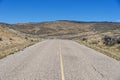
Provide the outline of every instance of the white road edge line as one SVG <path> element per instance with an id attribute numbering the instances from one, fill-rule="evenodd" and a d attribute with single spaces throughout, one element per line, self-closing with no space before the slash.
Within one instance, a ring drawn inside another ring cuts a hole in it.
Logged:
<path id="1" fill-rule="evenodd" d="M 62 80 L 65 80 L 64 73 L 63 63 L 62 52 L 61 43 L 59 43 L 59 49 L 60 53 L 59 51 L 60 57 L 60 64 L 61 72 L 61 76 Z"/>

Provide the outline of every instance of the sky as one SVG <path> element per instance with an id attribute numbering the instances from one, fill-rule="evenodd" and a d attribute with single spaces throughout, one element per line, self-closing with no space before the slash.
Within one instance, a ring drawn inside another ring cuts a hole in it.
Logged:
<path id="1" fill-rule="evenodd" d="M 115 22 L 116 21 L 120 21 L 120 0 L 0 0 L 0 22 L 13 23 L 17 23 L 34 22 L 42 22 L 47 21 L 64 20 L 68 20 L 85 21 L 111 21 Z"/>

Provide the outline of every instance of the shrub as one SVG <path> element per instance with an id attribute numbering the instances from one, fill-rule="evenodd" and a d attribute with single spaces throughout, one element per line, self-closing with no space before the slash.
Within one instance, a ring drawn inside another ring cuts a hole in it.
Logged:
<path id="1" fill-rule="evenodd" d="M 14 40 L 11 38 L 9 38 L 9 40 Z"/>
<path id="2" fill-rule="evenodd" d="M 25 37 L 26 40 L 28 40 L 28 37 Z"/>
<path id="3" fill-rule="evenodd" d="M 87 38 L 81 38 L 82 41 L 87 41 Z"/>
<path id="4" fill-rule="evenodd" d="M 31 42 L 35 41 L 31 39 Z"/>
<path id="5" fill-rule="evenodd" d="M 103 39 L 103 43 L 106 45 L 111 46 L 115 44 L 116 43 L 116 39 L 108 36 L 104 36 Z"/>
<path id="6" fill-rule="evenodd" d="M 117 43 L 120 44 L 120 37 L 117 38 Z"/>
<path id="7" fill-rule="evenodd" d="M 2 37 L 1 39 L 0 37 L 0 41 L 3 41 Z"/>

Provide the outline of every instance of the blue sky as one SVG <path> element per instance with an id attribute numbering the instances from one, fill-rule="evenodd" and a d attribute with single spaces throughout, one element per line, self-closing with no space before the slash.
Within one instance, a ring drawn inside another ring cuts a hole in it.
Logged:
<path id="1" fill-rule="evenodd" d="M 63 20 L 69 20 L 86 21 L 120 21 L 120 0 L 0 0 L 0 22 L 14 23 L 29 22 L 41 22 L 46 21 Z"/>

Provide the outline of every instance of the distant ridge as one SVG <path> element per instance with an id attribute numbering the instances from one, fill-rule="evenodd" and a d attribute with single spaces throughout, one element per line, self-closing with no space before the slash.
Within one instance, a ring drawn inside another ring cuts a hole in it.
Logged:
<path id="1" fill-rule="evenodd" d="M 107 32 L 111 30 L 120 30 L 120 23 L 118 22 L 106 22 L 108 21 L 100 22 L 86 22 L 82 21 L 68 20 L 56 20 L 56 21 L 40 22 L 34 22 L 22 23 L 14 24 L 0 23 L 1 26 L 3 27 L 7 27 L 18 31 L 28 35 L 28 34 L 33 35 L 34 35 L 45 38 L 68 38 L 66 39 L 70 38 L 74 38 L 72 37 L 79 38 L 83 36 L 83 35 L 80 34 L 87 32 L 88 34 L 88 32 L 91 33 L 96 33 Z"/>

